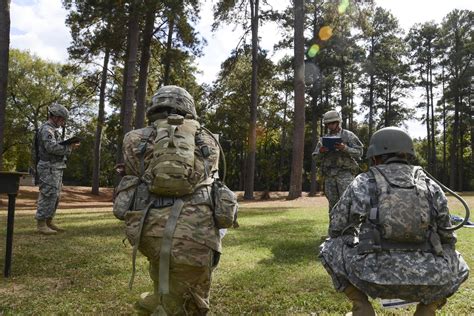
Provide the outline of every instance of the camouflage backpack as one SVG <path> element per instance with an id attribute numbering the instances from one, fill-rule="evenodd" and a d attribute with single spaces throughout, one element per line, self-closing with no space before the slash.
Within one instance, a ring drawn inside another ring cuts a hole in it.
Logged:
<path id="1" fill-rule="evenodd" d="M 177 114 L 173 114 L 164 119 L 158 119 L 153 123 L 156 129 L 156 137 L 154 141 L 153 154 L 144 175 L 144 179 L 149 185 L 149 191 L 159 196 L 172 197 L 180 197 L 192 193 L 199 178 L 194 169 L 195 151 L 195 136 L 200 126 L 199 122 L 194 119 L 189 119 Z"/>
<path id="2" fill-rule="evenodd" d="M 419 168 L 414 168 L 411 182 L 404 185 L 396 184 L 389 179 L 378 166 L 369 168 L 373 177 L 369 178 L 370 211 L 368 217 L 362 225 L 359 237 L 359 253 L 376 252 L 384 249 L 423 250 L 430 250 L 432 245 L 430 241 L 431 235 L 430 231 L 432 218 L 431 214 L 432 210 L 431 195 L 428 185 L 429 180 Z"/>

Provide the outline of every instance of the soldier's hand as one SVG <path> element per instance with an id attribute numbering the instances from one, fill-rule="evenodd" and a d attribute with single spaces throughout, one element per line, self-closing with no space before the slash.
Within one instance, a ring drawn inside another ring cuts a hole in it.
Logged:
<path id="1" fill-rule="evenodd" d="M 325 153 L 329 151 L 330 150 L 326 147 L 323 146 L 319 148 L 319 152 L 321 153 Z"/>
<path id="2" fill-rule="evenodd" d="M 344 151 L 345 150 L 347 146 L 343 143 L 337 143 L 334 145 L 336 149 L 340 151 Z"/>
<path id="3" fill-rule="evenodd" d="M 73 149 L 77 149 L 80 145 L 80 141 L 79 143 L 75 143 L 71 144 L 71 148 Z"/>

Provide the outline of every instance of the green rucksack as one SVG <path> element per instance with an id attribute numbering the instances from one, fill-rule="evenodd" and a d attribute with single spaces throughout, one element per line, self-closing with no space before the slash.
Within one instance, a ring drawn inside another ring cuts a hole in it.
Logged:
<path id="1" fill-rule="evenodd" d="M 159 196 L 172 197 L 180 197 L 194 192 L 195 186 L 199 178 L 194 169 L 195 157 L 195 136 L 200 126 L 199 122 L 193 119 L 188 119 L 176 114 L 172 114 L 165 119 L 158 119 L 153 123 L 157 133 L 154 143 L 153 155 L 144 176 L 149 184 L 149 191 Z"/>

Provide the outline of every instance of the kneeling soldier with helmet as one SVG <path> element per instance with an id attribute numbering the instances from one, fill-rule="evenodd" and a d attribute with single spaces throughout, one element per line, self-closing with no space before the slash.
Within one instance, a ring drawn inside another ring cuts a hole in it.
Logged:
<path id="1" fill-rule="evenodd" d="M 154 284 L 154 291 L 142 294 L 135 307 L 144 314 L 163 315 L 203 315 L 208 312 L 212 271 L 218 263 L 221 250 L 221 241 L 219 229 L 227 227 L 220 226 L 215 216 L 215 202 L 211 193 L 213 184 L 218 177 L 219 145 L 217 138 L 198 123 L 193 97 L 184 89 L 176 86 L 164 86 L 152 97 L 152 106 L 146 111 L 150 126 L 127 133 L 124 138 L 123 147 L 125 167 L 125 175 L 118 186 L 114 206 L 114 213 L 116 217 L 125 221 L 127 238 L 134 247 L 134 254 L 138 250 L 149 259 L 149 272 Z M 234 211 L 237 206 L 235 200 Z"/>
<path id="2" fill-rule="evenodd" d="M 396 298 L 411 302 L 419 302 L 414 315 L 432 315 L 446 303 L 446 298 L 454 294 L 462 283 L 468 278 L 469 270 L 467 264 L 455 249 L 456 237 L 451 226 L 446 197 L 440 187 L 428 177 L 421 167 L 409 165 L 408 159 L 415 155 L 412 139 L 405 131 L 395 127 L 388 127 L 375 132 L 371 139 L 367 155 L 372 165 L 368 172 L 359 175 L 349 186 L 337 204 L 330 212 L 329 239 L 321 245 L 320 252 L 321 261 L 332 278 L 336 290 L 343 291 L 352 302 L 353 315 L 375 315 L 374 311 L 367 297 L 391 299 Z"/>

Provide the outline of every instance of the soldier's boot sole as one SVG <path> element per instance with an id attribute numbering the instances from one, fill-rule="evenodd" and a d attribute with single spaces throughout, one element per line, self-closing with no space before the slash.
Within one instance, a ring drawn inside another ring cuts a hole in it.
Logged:
<path id="1" fill-rule="evenodd" d="M 157 296 L 150 292 L 143 292 L 145 293 L 141 293 L 139 300 L 134 304 L 141 309 L 148 311 L 149 313 L 153 313 L 160 304 L 160 300 Z"/>

